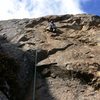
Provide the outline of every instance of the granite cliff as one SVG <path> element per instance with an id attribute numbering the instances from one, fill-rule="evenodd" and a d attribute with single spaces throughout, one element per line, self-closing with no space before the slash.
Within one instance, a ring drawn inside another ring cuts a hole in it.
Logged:
<path id="1" fill-rule="evenodd" d="M 100 17 L 93 15 L 84 15 L 78 15 L 71 15 L 53 16 L 49 16 L 33 19 L 15 19 L 3 21 L 0 21 L 0 100 L 32 100 L 33 94 L 34 67 L 37 62 L 37 71 L 36 90 L 36 100 L 100 100 Z M 57 31 L 56 34 L 46 30 L 48 23 L 50 19 L 54 20 L 57 27 Z M 36 57 L 36 51 L 37 53 L 37 60 Z M 35 63 L 35 58 L 37 61 Z"/>

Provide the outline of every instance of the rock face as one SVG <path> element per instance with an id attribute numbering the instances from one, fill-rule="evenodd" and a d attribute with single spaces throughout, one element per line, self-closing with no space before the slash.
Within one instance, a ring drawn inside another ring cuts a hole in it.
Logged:
<path id="1" fill-rule="evenodd" d="M 0 83 L 0 98 L 4 97 L 3 100 L 32 100 L 33 96 L 33 91 L 34 69 L 35 63 L 37 63 L 36 97 L 36 100 L 100 100 L 100 17 L 91 15 L 64 15 L 62 16 L 48 16 L 35 19 L 21 19 L 23 20 L 16 19 L 4 21 L 0 21 Z M 46 30 L 46 28 L 50 19 L 54 20 L 57 27 L 57 32 L 55 33 Z M 36 55 L 37 52 L 37 57 Z"/>

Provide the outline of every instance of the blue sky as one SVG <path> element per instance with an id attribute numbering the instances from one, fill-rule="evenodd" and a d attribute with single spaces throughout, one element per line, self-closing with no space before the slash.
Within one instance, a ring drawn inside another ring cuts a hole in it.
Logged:
<path id="1" fill-rule="evenodd" d="M 100 0 L 87 0 L 86 2 L 82 2 L 80 3 L 83 11 L 89 14 L 93 14 L 98 15 L 100 16 Z"/>
<path id="2" fill-rule="evenodd" d="M 0 20 L 12 19 L 16 19 L 17 17 L 17 19 L 28 18 L 33 18 L 49 15 L 54 15 L 71 14 L 80 14 L 84 13 L 91 14 L 100 15 L 100 9 L 99 4 L 100 6 L 100 0 L 1 0 L 0 5 Z"/>

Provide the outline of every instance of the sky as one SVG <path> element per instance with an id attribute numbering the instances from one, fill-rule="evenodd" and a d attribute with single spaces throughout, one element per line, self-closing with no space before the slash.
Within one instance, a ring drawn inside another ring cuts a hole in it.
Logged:
<path id="1" fill-rule="evenodd" d="M 85 13 L 89 14 L 100 15 L 100 9 L 99 4 L 100 6 L 100 0 L 1 0 L 0 3 L 0 20 L 14 19 L 31 18 L 35 18 L 48 15 L 55 15 L 72 14 L 80 14 Z"/>

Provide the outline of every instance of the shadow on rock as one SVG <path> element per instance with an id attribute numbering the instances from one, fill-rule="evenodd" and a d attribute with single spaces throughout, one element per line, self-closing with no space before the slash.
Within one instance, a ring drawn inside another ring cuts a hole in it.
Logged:
<path id="1" fill-rule="evenodd" d="M 0 37 L 0 69 L 0 90 L 5 96 L 9 100 L 32 100 L 33 95 L 33 91 L 29 92 L 31 91 L 29 90 L 33 88 L 29 86 L 33 86 L 34 74 L 35 57 L 35 54 L 36 50 L 30 51 L 23 51 L 15 44 L 13 44 L 9 42 L 5 39 L 3 41 L 3 37 Z M 39 94 L 35 94 L 37 95 L 36 97 L 44 98 L 45 99 L 37 99 L 40 100 L 55 100 L 49 98 L 53 98 L 50 93 L 49 91 L 48 82 L 47 84 L 46 79 L 41 78 L 41 75 L 37 75 L 37 90 L 40 91 Z M 46 51 L 44 51 L 40 50 L 38 54 L 39 56 L 38 61 L 44 60 L 46 56 L 47 58 L 47 54 Z M 38 90 L 39 87 L 44 88 L 46 88 L 42 90 Z M 30 97 L 32 99 L 26 99 Z M 48 99 L 46 98 L 48 95 Z M 44 53 L 45 55 L 45 56 L 43 55 Z M 43 87 L 40 86 L 44 85 L 43 86 Z M 39 83 L 38 81 L 39 79 Z M 39 85 L 40 84 L 42 85 Z M 45 97 L 44 96 L 45 94 Z"/>

